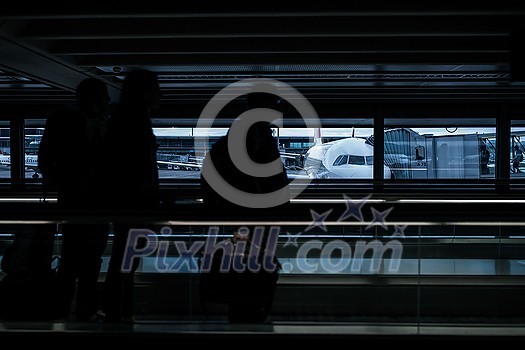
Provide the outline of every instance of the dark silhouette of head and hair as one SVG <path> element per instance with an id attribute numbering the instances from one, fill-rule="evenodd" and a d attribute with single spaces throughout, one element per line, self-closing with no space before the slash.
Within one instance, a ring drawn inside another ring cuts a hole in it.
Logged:
<path id="1" fill-rule="evenodd" d="M 228 138 L 231 137 L 230 132 L 213 144 L 209 154 L 213 165 L 216 169 L 219 175 L 230 185 L 242 191 L 256 194 L 273 192 L 282 188 L 288 186 L 288 179 L 283 166 L 282 173 L 267 177 L 256 177 L 244 173 L 235 166 L 230 157 L 228 149 Z M 245 147 L 250 158 L 256 163 L 265 164 L 280 158 L 280 155 L 277 143 L 273 136 L 272 123 L 265 121 L 257 121 L 250 126 L 247 133 Z M 263 108 L 280 111 L 280 100 L 277 96 L 266 93 L 249 93 L 246 98 L 248 109 Z M 201 176 L 201 183 L 205 204 L 211 205 L 220 208 L 227 208 L 237 205 L 220 196 L 207 182 L 205 178 Z"/>
<path id="2" fill-rule="evenodd" d="M 123 110 L 131 113 L 127 115 L 128 123 L 132 123 L 132 117 L 145 117 L 153 110 L 159 107 L 161 95 L 158 78 L 154 72 L 144 69 L 136 69 L 128 73 L 125 78 L 122 87 L 119 104 L 119 110 Z"/>
<path id="3" fill-rule="evenodd" d="M 76 95 L 77 105 L 80 110 L 83 111 L 103 114 L 108 113 L 109 108 L 109 103 L 111 100 L 108 93 L 107 85 L 99 79 L 93 78 L 87 78 L 79 83 L 76 90 Z"/>
<path id="4" fill-rule="evenodd" d="M 129 219 L 138 220 L 114 221 L 114 231 L 113 246 L 105 282 L 104 310 L 106 321 L 117 322 L 132 319 L 134 312 L 134 274 L 140 263 L 138 257 L 133 260 L 131 271 L 121 271 L 130 229 L 137 228 L 152 228 L 150 223 L 141 222 L 139 215 L 147 211 L 155 210 L 159 204 L 159 180 L 156 155 L 157 149 L 156 139 L 152 129 L 151 120 L 151 114 L 153 110 L 159 107 L 161 94 L 157 77 L 153 72 L 143 69 L 137 69 L 127 73 L 122 85 L 121 95 L 118 107 L 110 120 L 107 138 L 107 146 L 109 155 L 107 167 L 108 175 L 106 187 L 112 198 L 108 202 L 112 209 L 119 211 Z M 122 164 L 132 165 L 132 171 L 122 171 Z"/>
<path id="5" fill-rule="evenodd" d="M 151 112 L 159 107 L 161 94 L 157 76 L 151 71 L 144 69 L 137 69 L 128 72 L 123 82 L 120 99 L 117 109 L 110 119 L 107 141 L 109 154 L 107 167 L 109 171 L 108 191 L 115 193 L 114 202 L 118 205 L 123 205 L 127 207 L 146 207 L 156 201 L 158 181 L 158 175 L 156 155 L 157 146 L 151 123 Z M 134 164 L 133 172 L 129 172 L 123 177 L 120 171 L 121 167 L 113 161 L 118 158 L 120 164 Z M 126 152 L 121 148 L 126 144 Z"/>

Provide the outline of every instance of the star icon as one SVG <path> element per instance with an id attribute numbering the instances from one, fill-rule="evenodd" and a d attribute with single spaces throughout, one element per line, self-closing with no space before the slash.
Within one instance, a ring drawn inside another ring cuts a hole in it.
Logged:
<path id="1" fill-rule="evenodd" d="M 393 234 L 392 233 L 392 237 L 399 237 L 404 238 L 405 236 L 404 231 L 407 227 L 407 225 L 401 225 L 403 226 L 395 225 L 395 230 Z"/>
<path id="2" fill-rule="evenodd" d="M 387 229 L 387 226 L 385 222 L 388 215 L 393 209 L 393 207 L 391 207 L 385 211 L 381 212 L 372 207 L 371 208 L 371 209 L 373 216 L 372 222 L 366 227 L 366 230 L 370 228 L 375 225 L 380 225 L 383 229 Z"/>
<path id="3" fill-rule="evenodd" d="M 321 214 L 319 214 L 313 210 L 311 208 L 310 211 L 313 221 L 306 229 L 305 231 L 307 231 L 315 227 L 319 226 L 322 230 L 326 232 L 327 230 L 326 226 L 325 226 L 324 222 L 329 214 L 331 213 L 333 209 L 331 209 Z"/>
<path id="4" fill-rule="evenodd" d="M 358 221 L 363 221 L 362 208 L 366 203 L 366 202 L 371 196 L 371 194 L 360 200 L 355 201 L 353 200 L 345 194 L 344 195 L 345 203 L 347 207 L 345 211 L 340 217 L 337 221 L 343 221 L 350 217 L 355 217 Z"/>
<path id="5" fill-rule="evenodd" d="M 298 247 L 297 239 L 301 234 L 303 232 L 299 232 L 297 235 L 293 235 L 288 232 L 286 233 L 287 239 L 287 240 L 283 247 L 287 247 L 287 246 L 291 245 L 295 247 Z"/>

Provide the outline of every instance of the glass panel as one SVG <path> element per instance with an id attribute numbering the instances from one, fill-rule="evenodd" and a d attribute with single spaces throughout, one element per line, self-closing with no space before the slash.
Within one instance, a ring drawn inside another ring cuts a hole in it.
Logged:
<path id="1" fill-rule="evenodd" d="M 40 141 L 44 131 L 45 120 L 39 119 L 25 120 L 26 126 L 24 130 L 24 144 L 23 144 L 25 168 L 25 178 L 32 178 L 36 179 L 42 177 L 38 170 L 38 150 Z M 0 179 L 11 179 L 11 158 L 12 154 L 11 139 L 11 134 L 10 123 L 7 121 L 0 121 Z"/>
<path id="2" fill-rule="evenodd" d="M 343 165 L 348 164 L 348 155 L 340 155 L 333 164 L 335 166 L 339 166 Z"/>
<path id="3" fill-rule="evenodd" d="M 510 152 L 511 178 L 524 178 L 525 171 L 523 167 L 525 165 L 524 161 L 525 143 L 525 138 L 521 138 L 525 136 L 525 127 L 516 125 L 517 123 L 512 123 L 511 131 Z"/>
<path id="4" fill-rule="evenodd" d="M 487 122 L 479 119 L 463 120 L 457 120 L 456 125 L 440 127 L 440 120 L 433 120 L 434 125 L 419 126 L 420 121 L 405 119 L 385 119 L 385 125 L 402 125 L 402 127 L 391 127 L 385 128 L 385 164 L 391 168 L 393 177 L 397 179 L 470 179 L 495 178 L 496 132 L 495 126 L 487 127 Z M 484 126 L 478 128 L 477 123 Z"/>
<path id="5" fill-rule="evenodd" d="M 349 158 L 348 164 L 359 165 L 365 165 L 365 157 L 361 156 L 350 155 Z M 371 157 L 373 156 L 369 156 L 367 157 Z"/>
<path id="6" fill-rule="evenodd" d="M 203 159 L 196 156 L 204 153 L 211 148 L 211 145 L 221 137 L 226 134 L 228 129 L 224 128 L 203 129 L 195 128 L 153 128 L 159 147 L 157 153 L 157 159 L 159 171 L 159 178 L 164 179 L 176 178 L 179 179 L 198 179 L 200 176 L 200 169 Z M 208 142 L 200 141 L 204 136 L 208 137 Z"/>
<path id="7" fill-rule="evenodd" d="M 373 128 L 324 128 L 315 130 L 310 128 L 274 128 L 273 133 L 281 154 L 281 158 L 289 177 L 301 177 L 319 179 L 326 179 L 337 178 L 346 179 L 350 178 L 373 179 Z M 227 133 L 228 128 L 213 128 L 207 129 L 175 127 L 153 128 L 159 147 L 157 155 L 160 179 L 180 178 L 198 179 L 200 175 L 200 169 L 203 159 L 196 155 L 206 153 L 219 138 Z M 389 175 L 390 171 L 385 165 L 385 174 Z M 208 138 L 206 143 L 204 136 Z"/>
<path id="8" fill-rule="evenodd" d="M 10 133 L 9 122 L 4 122 L 8 124 L 5 128 L 3 122 L 0 131 L 0 179 L 7 179 L 11 178 L 10 163 L 10 157 L 11 151 L 10 144 Z"/>
<path id="9" fill-rule="evenodd" d="M 362 207 L 363 221 L 356 221 L 354 216 L 345 217 L 343 203 L 308 209 L 300 221 L 281 221 L 274 232 L 278 237 L 265 246 L 275 253 L 281 265 L 274 299 L 269 317 L 270 322 L 290 321 L 299 322 L 346 322 L 350 320 L 366 320 L 397 323 L 412 322 L 451 323 L 478 322 L 522 323 L 523 289 L 520 280 L 525 274 L 524 250 L 525 225 L 521 222 L 481 222 L 466 220 L 450 223 L 444 215 L 443 221 L 410 223 L 385 220 L 368 222 L 371 215 L 377 216 L 372 207 Z M 185 222 L 173 221 L 155 231 L 148 231 L 147 249 L 135 250 L 132 246 L 127 252 L 141 257 L 141 263 L 136 275 L 135 313 L 137 322 L 153 320 L 204 321 L 226 320 L 227 309 L 223 305 L 201 299 L 200 279 L 206 257 L 228 247 L 234 252 L 229 261 L 234 264 L 236 257 L 251 254 L 247 247 L 233 246 L 233 233 L 250 226 L 250 222 L 242 220 L 209 226 L 199 220 Z M 47 254 L 59 257 L 63 241 L 59 229 L 52 223 L 33 223 L 29 218 L 25 224 L 14 225 L 8 219 L 0 222 L 0 257 L 3 263 L 0 279 L 10 273 L 10 260 L 3 260 L 15 239 L 23 243 L 39 242 L 44 235 L 54 235 L 53 247 Z M 111 239 L 106 250 L 99 282 L 102 287 L 111 250 Z M 329 213 L 325 220 L 314 220 L 314 214 Z M 349 210 L 360 199 L 354 198 L 346 204 Z M 25 258 L 28 251 L 23 249 L 18 251 Z M 394 211 L 403 210 L 392 203 Z M 56 261 L 51 261 L 51 268 L 56 267 Z M 421 213 L 430 210 L 422 206 Z M 24 308 L 25 313 L 36 309 Z M 487 206 L 494 211 L 494 203 Z M 267 221 L 268 226 L 278 223 Z M 21 308 L 16 308 L 19 317 Z"/>
<path id="10" fill-rule="evenodd" d="M 39 146 L 42 136 L 44 132 L 45 124 L 45 120 L 25 120 L 24 139 L 24 149 L 25 171 L 25 178 L 30 178 L 37 179 L 41 177 L 38 168 L 38 154 Z"/>

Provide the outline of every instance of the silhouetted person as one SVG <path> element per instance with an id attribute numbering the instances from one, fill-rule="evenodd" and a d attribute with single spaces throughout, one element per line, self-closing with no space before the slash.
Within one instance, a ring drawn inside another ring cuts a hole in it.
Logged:
<path id="1" fill-rule="evenodd" d="M 489 174 L 489 170 L 488 165 L 490 157 L 490 153 L 485 145 L 482 145 L 480 148 L 480 160 L 481 170 L 481 174 Z"/>
<path id="2" fill-rule="evenodd" d="M 107 191 L 110 196 L 109 204 L 112 210 L 120 212 L 130 218 L 136 213 L 140 214 L 155 209 L 159 204 L 159 182 L 156 153 L 157 149 L 156 139 L 152 130 L 151 119 L 151 112 L 159 106 L 161 96 L 158 80 L 155 74 L 148 70 L 138 69 L 129 72 L 124 79 L 119 104 L 116 111 L 110 119 L 107 137 L 107 146 L 110 151 L 109 162 L 107 166 L 108 172 Z M 104 306 L 105 320 L 109 322 L 131 321 L 134 315 L 133 306 L 134 275 L 140 261 L 135 258 L 132 270 L 124 273 L 121 268 L 127 242 L 129 230 L 133 228 L 141 229 L 151 227 L 141 222 L 114 222 L 114 235 L 112 252 L 105 283 L 105 299 Z"/>
<path id="3" fill-rule="evenodd" d="M 281 170 L 278 174 L 266 177 L 253 176 L 245 173 L 236 167 L 231 158 L 228 148 L 228 139 L 231 135 L 231 128 L 228 134 L 215 142 L 207 155 L 211 160 L 211 164 L 204 161 L 203 172 L 212 164 L 223 179 L 230 185 L 244 192 L 256 194 L 267 194 L 285 188 L 283 203 L 267 208 L 252 208 L 246 207 L 241 203 L 234 203 L 220 195 L 205 177 L 201 175 L 201 185 L 204 203 L 208 210 L 221 212 L 239 219 L 256 219 L 265 215 L 270 210 L 275 210 L 288 204 L 290 198 L 288 177 L 281 160 L 277 143 L 273 136 L 271 123 L 264 121 L 257 121 L 248 130 L 246 138 L 246 145 L 239 144 L 236 139 L 237 147 L 245 147 L 250 158 L 256 163 L 265 164 L 276 160 L 280 162 Z M 264 322 L 268 316 L 272 305 L 278 276 L 279 264 L 276 257 L 273 262 L 275 269 L 266 269 L 262 267 L 259 272 L 253 272 L 248 269 L 243 273 L 231 272 L 225 275 L 219 274 L 215 263 L 212 269 L 212 273 L 203 276 L 201 286 L 201 295 L 206 300 L 209 296 L 213 301 L 214 285 L 218 286 L 224 293 L 234 297 L 226 301 L 228 305 L 228 320 L 233 323 L 257 323 Z M 234 242 L 240 239 L 248 242 L 245 252 L 248 252 L 252 242 L 261 248 L 257 260 L 262 266 L 269 235 L 269 227 L 260 226 L 264 233 L 261 241 L 254 234 L 257 226 L 246 226 L 249 231 L 248 237 L 239 237 L 238 232 L 234 232 Z M 263 93 L 250 93 L 247 98 L 249 109 L 264 108 L 279 110 L 278 99 L 275 95 Z M 215 261 L 220 261 L 219 257 L 214 256 Z M 231 286 L 221 287 L 227 282 Z"/>
<path id="4" fill-rule="evenodd" d="M 217 142 L 213 144 L 207 155 L 211 158 L 214 167 L 221 176 L 227 183 L 244 192 L 255 193 L 269 193 L 288 186 L 288 180 L 286 172 L 283 165 L 282 171 L 275 175 L 266 177 L 256 177 L 245 173 L 236 167 L 232 161 L 228 149 L 228 144 L 229 130 L 228 134 L 220 138 Z M 280 154 L 276 140 L 273 136 L 272 126 L 269 122 L 259 121 L 253 124 L 249 129 L 246 138 L 246 149 L 251 159 L 257 163 L 266 164 L 280 158 Z M 236 204 L 223 197 L 201 176 L 201 185 L 203 197 L 205 204 L 221 208 L 225 208 L 246 209 L 241 205 Z M 279 99 L 271 94 L 261 93 L 252 93 L 247 96 L 248 109 L 263 108 L 279 110 Z M 289 200 L 289 193 L 286 193 L 284 200 Z M 237 145 L 241 147 L 244 145 Z"/>
<path id="5" fill-rule="evenodd" d="M 104 170 L 101 162 L 102 142 L 106 132 L 106 124 L 110 100 L 105 82 L 94 78 L 86 78 L 76 88 L 76 106 L 58 111 L 47 119 L 45 130 L 39 148 L 39 167 L 42 173 L 45 191 L 56 191 L 58 205 L 61 210 L 77 211 L 81 214 L 97 210 L 100 204 L 104 202 L 102 187 L 104 180 Z M 107 224 L 91 224 L 87 223 L 67 223 L 62 226 L 62 244 L 61 257 L 57 278 L 60 297 L 59 317 L 67 317 L 76 293 L 76 320 L 87 321 L 93 317 L 97 309 L 97 284 L 109 230 Z"/>
<path id="6" fill-rule="evenodd" d="M 514 148 L 514 156 L 512 162 L 513 168 L 513 172 L 516 173 L 520 173 L 520 162 L 524 161 L 523 160 L 523 154 L 521 150 L 518 145 L 515 145 Z"/>

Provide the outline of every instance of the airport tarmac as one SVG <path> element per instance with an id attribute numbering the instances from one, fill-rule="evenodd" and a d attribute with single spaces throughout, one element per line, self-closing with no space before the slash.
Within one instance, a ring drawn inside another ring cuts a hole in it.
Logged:
<path id="1" fill-rule="evenodd" d="M 179 170 L 163 169 L 159 169 L 159 177 L 162 179 L 199 179 L 200 175 L 200 171 L 192 170 Z M 10 179 L 10 169 L 1 167 L 0 170 L 0 179 Z M 30 171 L 26 171 L 25 177 L 28 179 L 31 179 L 34 173 L 31 169 Z M 291 174 L 298 174 L 302 172 L 300 171 L 292 170 L 288 172 Z M 38 175 L 41 177 L 41 174 Z"/>
<path id="2" fill-rule="evenodd" d="M 200 171 L 194 170 L 181 170 L 163 169 L 159 169 L 159 177 L 162 179 L 198 179 L 200 176 Z M 10 168 L 0 167 L 0 179 L 10 179 Z M 288 175 L 306 175 L 305 171 L 293 170 L 288 170 Z M 510 174 L 511 178 L 525 178 L 525 172 L 516 174 L 512 173 Z M 33 170 L 27 170 L 25 176 L 27 179 L 31 179 L 34 174 Z M 483 174 L 482 178 L 494 178 L 494 174 L 484 175 Z M 41 177 L 41 174 L 38 175 Z"/>

